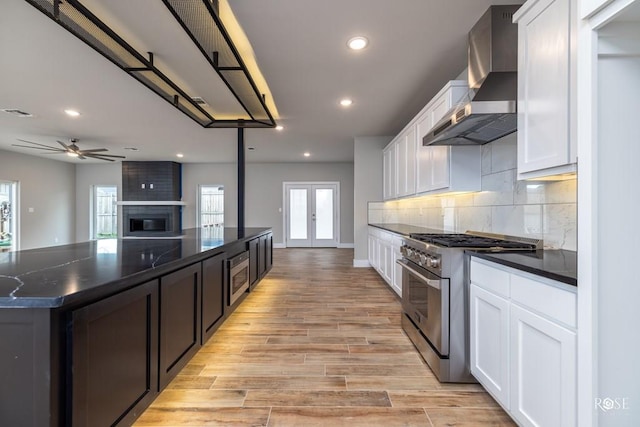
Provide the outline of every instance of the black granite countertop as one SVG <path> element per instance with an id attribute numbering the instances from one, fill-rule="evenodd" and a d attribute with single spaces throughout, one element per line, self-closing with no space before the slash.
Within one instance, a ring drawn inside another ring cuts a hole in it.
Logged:
<path id="1" fill-rule="evenodd" d="M 391 224 L 369 223 L 368 225 L 387 231 L 391 232 L 405 236 L 408 236 L 412 233 L 431 233 L 435 234 L 440 233 L 448 233 L 448 232 L 441 230 L 422 227 L 403 224 L 397 223 Z"/>
<path id="2" fill-rule="evenodd" d="M 514 252 L 496 253 L 469 250 L 465 251 L 472 256 L 485 259 L 500 264 L 571 285 L 577 286 L 577 252 L 566 250 L 542 250 L 534 252 Z"/>
<path id="3" fill-rule="evenodd" d="M 186 229 L 181 237 L 146 239 L 142 238 L 108 239 L 13 252 L 0 253 L 0 307 L 61 307 L 92 299 L 101 298 L 145 281 L 227 250 L 238 250 L 234 245 L 269 232 L 271 228 L 210 228 L 206 229 Z"/>

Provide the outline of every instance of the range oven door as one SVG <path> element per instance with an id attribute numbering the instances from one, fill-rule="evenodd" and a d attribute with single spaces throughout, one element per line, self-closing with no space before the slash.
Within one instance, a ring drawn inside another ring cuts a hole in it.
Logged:
<path id="1" fill-rule="evenodd" d="M 441 356 L 446 358 L 449 354 L 449 280 L 436 275 L 414 263 L 403 258 L 396 261 L 402 268 L 402 304 L 403 310 L 419 329 L 434 349 Z"/>

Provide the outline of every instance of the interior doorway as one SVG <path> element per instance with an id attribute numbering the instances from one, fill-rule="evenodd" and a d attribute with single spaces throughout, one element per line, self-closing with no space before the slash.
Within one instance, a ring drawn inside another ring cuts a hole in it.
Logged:
<path id="1" fill-rule="evenodd" d="M 284 192 L 285 210 L 284 214 L 285 230 L 285 242 L 287 247 L 337 247 L 339 239 L 339 182 L 284 182 Z"/>

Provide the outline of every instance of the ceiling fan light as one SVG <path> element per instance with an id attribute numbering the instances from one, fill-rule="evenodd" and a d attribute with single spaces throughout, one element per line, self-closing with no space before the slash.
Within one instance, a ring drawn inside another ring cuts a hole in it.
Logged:
<path id="1" fill-rule="evenodd" d="M 80 116 L 80 113 L 78 111 L 70 109 L 65 109 L 64 112 L 71 117 L 76 117 Z"/>
<path id="2" fill-rule="evenodd" d="M 78 153 L 72 152 L 66 152 L 67 156 L 77 158 L 79 156 Z"/>

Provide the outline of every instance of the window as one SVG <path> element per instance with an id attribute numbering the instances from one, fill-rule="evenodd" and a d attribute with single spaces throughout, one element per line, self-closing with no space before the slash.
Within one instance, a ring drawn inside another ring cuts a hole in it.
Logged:
<path id="1" fill-rule="evenodd" d="M 200 191 L 199 214 L 199 223 L 200 227 L 220 227 L 224 226 L 224 187 L 217 185 L 200 185 Z"/>
<path id="2" fill-rule="evenodd" d="M 15 219 L 17 218 L 16 209 L 16 192 L 17 182 L 0 181 L 0 252 L 17 250 L 17 242 L 16 223 Z"/>
<path id="3" fill-rule="evenodd" d="M 112 238 L 116 238 L 118 235 L 117 212 L 117 186 L 94 186 L 94 234 L 93 238 L 97 239 Z"/>

